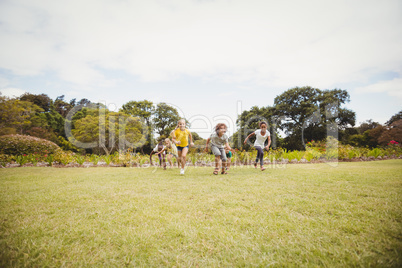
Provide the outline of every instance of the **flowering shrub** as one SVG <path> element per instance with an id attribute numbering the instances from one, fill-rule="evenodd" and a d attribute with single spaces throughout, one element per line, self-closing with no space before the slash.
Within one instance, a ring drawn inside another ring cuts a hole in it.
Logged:
<path id="1" fill-rule="evenodd" d="M 0 137 L 0 153 L 12 155 L 24 155 L 33 154 L 38 152 L 43 153 L 52 154 L 60 150 L 59 146 L 52 142 L 42 139 L 35 137 L 23 135 L 5 135 Z"/>

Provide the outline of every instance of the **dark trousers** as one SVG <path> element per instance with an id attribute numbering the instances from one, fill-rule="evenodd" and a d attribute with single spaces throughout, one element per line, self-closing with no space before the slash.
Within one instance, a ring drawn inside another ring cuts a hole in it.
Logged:
<path id="1" fill-rule="evenodd" d="M 264 156 L 263 148 L 262 148 L 258 146 L 254 147 L 257 149 L 257 156 L 255 161 L 257 164 L 259 159 L 260 161 L 261 168 L 263 165 L 263 154 Z"/>

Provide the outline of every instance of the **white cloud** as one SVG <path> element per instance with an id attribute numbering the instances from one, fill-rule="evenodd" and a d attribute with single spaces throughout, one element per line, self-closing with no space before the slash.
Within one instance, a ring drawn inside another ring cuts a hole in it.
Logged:
<path id="1" fill-rule="evenodd" d="M 18 97 L 19 97 L 27 91 L 17 88 L 2 88 L 4 89 L 0 89 L 2 96 L 6 96 L 11 98 Z"/>
<path id="2" fill-rule="evenodd" d="M 396 79 L 385 81 L 381 81 L 377 83 L 362 87 L 356 88 L 356 92 L 361 94 L 368 93 L 386 93 L 392 97 L 396 97 L 402 100 L 402 78 L 394 78 Z"/>
<path id="3" fill-rule="evenodd" d="M 12 71 L 16 75 L 36 75 L 51 71 L 63 80 L 84 87 L 114 85 L 107 71 L 123 71 L 150 82 L 176 79 L 182 76 L 207 77 L 229 83 L 239 83 L 246 82 L 257 85 L 286 88 L 307 85 L 323 88 L 336 87 L 338 83 L 368 82 L 373 74 L 389 71 L 402 72 L 402 36 L 399 26 L 402 22 L 400 14 L 401 5 L 399 1 L 244 1 L 240 0 L 196 1 L 123 1 L 95 0 L 83 1 L 73 0 L 69 2 L 16 0 L 0 2 L 0 37 L 2 44 L 0 55 L 0 68 Z"/>

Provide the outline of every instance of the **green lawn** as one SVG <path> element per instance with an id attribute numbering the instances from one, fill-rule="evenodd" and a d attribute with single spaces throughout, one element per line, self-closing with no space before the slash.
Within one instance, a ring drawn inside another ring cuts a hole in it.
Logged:
<path id="1" fill-rule="evenodd" d="M 263 172 L 258 169 L 240 167 L 232 168 L 228 175 L 212 176 L 212 168 L 188 168 L 185 176 L 180 176 L 178 169 L 166 170 L 146 168 L 20 168 L 0 169 L 0 267 L 93 266 L 136 266 L 217 267 L 247 266 L 342 267 L 348 266 L 369 267 L 402 267 L 402 159 L 370 162 L 340 163 L 336 168 L 326 164 L 298 164 L 269 168 Z"/>

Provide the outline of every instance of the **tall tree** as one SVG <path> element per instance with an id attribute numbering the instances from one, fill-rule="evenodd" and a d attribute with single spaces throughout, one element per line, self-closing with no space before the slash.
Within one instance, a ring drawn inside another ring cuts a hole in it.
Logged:
<path id="1" fill-rule="evenodd" d="M 328 129 L 335 133 L 355 124 L 355 113 L 341 106 L 349 101 L 350 97 L 347 91 L 338 89 L 330 90 L 321 90 L 307 86 L 307 87 L 298 87 L 290 89 L 275 98 L 274 103 L 277 115 L 286 117 L 279 126 L 287 135 L 284 140 L 284 145 L 289 149 L 303 149 L 303 143 L 311 139 L 318 140 L 325 139 Z"/>
<path id="2" fill-rule="evenodd" d="M 132 116 L 137 117 L 144 119 L 146 123 L 149 128 L 151 126 L 152 116 L 155 110 L 152 102 L 147 100 L 142 100 L 144 101 L 130 101 L 123 105 L 122 106 L 121 111 L 127 114 Z"/>
<path id="3" fill-rule="evenodd" d="M 43 112 L 43 109 L 29 101 L 24 101 L 17 99 L 11 99 L 7 97 L 0 96 L 0 135 L 10 134 L 14 134 L 16 133 L 20 134 L 24 134 L 26 130 L 32 126 L 32 119 L 34 115 L 38 113 Z"/>
<path id="4" fill-rule="evenodd" d="M 389 126 L 393 123 L 397 121 L 402 119 L 402 110 L 400 111 L 396 114 L 391 117 L 385 124 L 388 126 Z"/>
<path id="5" fill-rule="evenodd" d="M 44 112 L 46 112 L 50 111 L 51 106 L 53 103 L 52 99 L 47 95 L 45 94 L 33 94 L 26 92 L 28 93 L 24 93 L 19 99 L 23 101 L 28 101 L 42 108 Z"/>
<path id="6" fill-rule="evenodd" d="M 173 107 L 165 103 L 158 103 L 154 113 L 153 125 L 154 125 L 159 135 L 164 137 L 168 137 L 171 131 L 176 127 L 177 123 L 180 118 L 180 116 L 177 110 Z"/>

